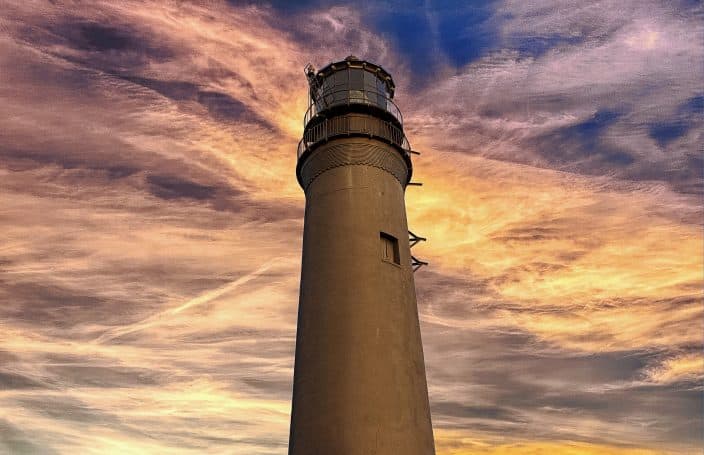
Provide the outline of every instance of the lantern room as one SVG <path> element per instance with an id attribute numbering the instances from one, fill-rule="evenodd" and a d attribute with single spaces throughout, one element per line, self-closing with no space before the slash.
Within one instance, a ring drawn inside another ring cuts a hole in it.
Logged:
<path id="1" fill-rule="evenodd" d="M 369 113 L 391 121 L 402 127 L 403 122 L 401 113 L 392 100 L 395 86 L 392 78 L 383 68 L 372 63 L 360 60 L 352 55 L 342 61 L 333 63 L 316 72 L 312 66 L 306 67 L 306 74 L 308 78 L 310 87 L 310 104 L 304 120 L 304 126 L 320 117 L 324 118 L 334 116 L 341 109 L 363 113 Z"/>

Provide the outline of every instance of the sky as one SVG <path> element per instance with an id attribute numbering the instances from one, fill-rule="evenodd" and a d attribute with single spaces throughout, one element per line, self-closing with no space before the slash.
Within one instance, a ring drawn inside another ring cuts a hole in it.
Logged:
<path id="1" fill-rule="evenodd" d="M 702 453 L 704 375 L 703 234 L 704 8 L 700 2 L 679 0 L 545 0 L 378 2 L 112 1 L 0 0 L 0 353 L 0 454 L 286 454 L 287 448 L 305 195 L 295 179 L 296 151 L 307 101 L 306 63 L 322 66 L 351 54 L 380 64 L 393 75 L 408 138 L 415 150 L 414 179 L 425 184 L 405 191 L 410 229 L 430 240 L 413 250 L 430 264 L 415 275 L 435 438 L 438 455 L 565 454 L 653 455 Z"/>

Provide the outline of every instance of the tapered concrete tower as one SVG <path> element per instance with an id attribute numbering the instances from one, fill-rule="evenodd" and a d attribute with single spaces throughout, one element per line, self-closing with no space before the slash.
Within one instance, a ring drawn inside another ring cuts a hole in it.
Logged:
<path id="1" fill-rule="evenodd" d="M 310 87 L 310 106 L 304 120 L 305 130 L 298 152 L 297 176 L 306 196 L 304 237 L 289 455 L 426 455 L 435 454 L 413 275 L 414 269 L 422 263 L 411 256 L 410 245 L 422 239 L 408 232 L 404 194 L 412 175 L 411 152 L 404 134 L 402 116 L 393 102 L 394 81 L 380 66 L 351 57 L 316 71 L 309 65 L 306 69 Z"/>

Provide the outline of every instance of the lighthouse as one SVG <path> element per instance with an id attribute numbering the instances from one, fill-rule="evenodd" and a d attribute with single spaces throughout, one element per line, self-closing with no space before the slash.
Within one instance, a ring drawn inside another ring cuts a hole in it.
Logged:
<path id="1" fill-rule="evenodd" d="M 309 86 L 310 102 L 304 118 L 304 134 L 298 148 L 297 178 L 306 196 L 301 276 L 289 449 L 289 455 L 426 455 L 435 454 L 413 272 L 424 263 L 412 257 L 411 246 L 422 239 L 408 230 L 404 196 L 412 175 L 411 149 L 404 133 L 402 114 L 393 101 L 395 86 L 391 75 L 378 65 L 351 56 L 317 70 L 308 64 L 305 71 Z"/>

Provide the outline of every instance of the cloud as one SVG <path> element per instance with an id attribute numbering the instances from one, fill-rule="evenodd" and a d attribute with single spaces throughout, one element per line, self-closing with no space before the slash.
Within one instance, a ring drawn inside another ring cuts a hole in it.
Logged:
<path id="1" fill-rule="evenodd" d="M 438 436 L 438 444 L 442 452 L 451 455 L 479 454 L 496 455 L 506 454 L 533 455 L 545 453 L 558 453 L 568 455 L 587 455 L 598 454 L 621 455 L 653 455 L 663 453 L 656 450 L 593 444 L 568 441 L 560 442 L 543 442 L 507 444 L 492 447 L 488 447 L 482 443 L 475 440 L 470 436 L 454 432 L 441 432 Z"/>
<path id="2" fill-rule="evenodd" d="M 664 359 L 662 363 L 649 369 L 647 373 L 647 379 L 656 383 L 670 384 L 685 381 L 700 385 L 704 374 L 704 358 L 699 351 L 698 352 L 688 353 L 674 357 Z"/>
<path id="3" fill-rule="evenodd" d="M 302 68 L 309 60 L 319 66 L 352 53 L 380 63 L 394 75 L 410 141 L 424 154 L 414 161 L 415 177 L 426 185 L 406 190 L 410 228 L 430 241 L 413 249 L 432 264 L 415 274 L 431 397 L 439 453 L 687 453 L 700 442 L 694 430 L 701 421 L 700 364 L 695 348 L 701 346 L 701 157 L 701 78 L 695 62 L 702 58 L 695 4 L 571 3 L 558 8 L 550 1 L 449 5 L 426 2 L 395 21 L 395 3 L 373 5 L 315 2 L 304 5 L 230 3 L 98 2 L 81 9 L 30 1 L 4 4 L 0 38 L 0 194 L 3 243 L 0 249 L 0 322 L 0 406 L 10 416 L 0 423 L 0 451 L 55 453 L 283 453 L 287 442 L 304 197 L 295 180 L 295 146 L 301 135 L 307 93 Z M 416 37 L 429 43 L 422 52 L 408 46 Z"/>
<path id="4" fill-rule="evenodd" d="M 148 175 L 146 179 L 150 186 L 150 192 L 156 196 L 163 199 L 190 198 L 198 200 L 209 199 L 213 197 L 215 193 L 215 188 L 210 186 L 202 185 L 175 177 L 154 175 Z"/>
<path id="5" fill-rule="evenodd" d="M 0 448 L 11 453 L 33 453 L 42 452 L 51 455 L 58 453 L 50 448 L 36 443 L 36 438 L 24 431 L 12 425 L 3 419 L 0 423 Z"/>
<path id="6" fill-rule="evenodd" d="M 661 180 L 684 192 L 697 191 L 703 179 L 701 172 L 691 171 L 689 160 L 696 156 L 696 143 L 701 141 L 701 115 L 682 114 L 682 107 L 701 97 L 701 65 L 693 67 L 691 61 L 702 61 L 704 53 L 694 36 L 701 37 L 704 29 L 682 11 L 669 9 L 656 2 L 646 8 L 630 3 L 572 4 L 558 8 L 547 1 L 523 3 L 504 2 L 495 14 L 506 45 L 458 69 L 453 77 L 441 78 L 409 102 L 412 110 L 405 109 L 407 122 L 413 136 L 423 136 L 435 148 L 590 175 L 605 175 L 631 180 Z M 551 42 L 547 49 L 526 53 L 511 43 L 525 44 L 528 38 Z"/>

